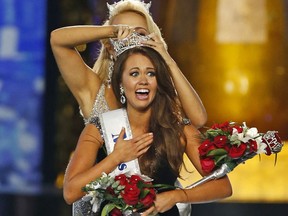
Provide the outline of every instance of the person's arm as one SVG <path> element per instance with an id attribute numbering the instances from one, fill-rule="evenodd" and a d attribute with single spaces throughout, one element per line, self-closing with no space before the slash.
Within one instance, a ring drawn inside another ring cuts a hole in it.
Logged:
<path id="1" fill-rule="evenodd" d="M 158 35 L 153 33 L 149 35 L 153 39 L 146 42 L 143 42 L 143 44 L 147 44 L 159 52 L 170 68 L 173 81 L 183 109 L 185 113 L 190 120 L 193 125 L 198 128 L 202 127 L 207 121 L 207 114 L 204 106 L 200 98 L 195 90 L 186 78 L 180 69 L 177 64 L 170 55 L 164 45 L 161 41 Z"/>
<path id="2" fill-rule="evenodd" d="M 204 106 L 200 98 L 195 90 L 179 68 L 176 62 L 172 59 L 168 53 L 167 52 L 167 57 L 166 62 L 170 68 L 172 74 L 171 74 L 174 84 L 176 90 L 185 113 L 190 120 L 193 125 L 198 128 L 204 126 L 207 120 L 207 114 Z"/>
<path id="3" fill-rule="evenodd" d="M 85 63 L 81 56 L 75 47 L 81 45 L 85 44 L 105 38 L 111 37 L 115 37 L 115 26 L 93 26 L 88 25 L 86 26 L 77 26 L 65 27 L 57 29 L 51 32 L 50 41 L 51 47 L 57 64 L 61 74 L 65 82 L 76 99 L 82 110 L 84 115 L 84 117 L 88 117 L 93 106 L 94 101 L 101 84 L 100 80 L 96 73 L 93 72 L 91 68 L 87 65 Z"/>
<path id="4" fill-rule="evenodd" d="M 81 189 L 88 183 L 100 177 L 104 171 L 107 175 L 111 172 L 121 163 L 133 160 L 146 152 L 153 140 L 153 135 L 150 133 L 143 134 L 130 140 L 124 140 L 125 131 L 123 128 L 116 143 L 113 152 L 104 159 L 98 163 L 96 163 L 97 154 L 103 143 L 101 136 L 97 128 L 93 124 L 88 124 L 83 130 L 80 136 L 75 150 L 67 167 L 64 179 L 64 185 L 63 192 L 65 201 L 70 204 L 81 198 L 84 194 Z"/>
<path id="5" fill-rule="evenodd" d="M 224 177 L 216 180 L 212 180 L 196 187 L 191 189 L 178 189 L 165 192 L 157 194 L 155 202 L 154 201 L 155 205 L 148 209 L 142 216 L 146 216 L 153 212 L 164 212 L 168 210 L 173 207 L 177 203 L 194 203 L 192 204 L 213 202 L 222 199 L 226 198 L 232 195 L 232 188 L 229 180 L 227 176 Z M 199 133 L 197 129 L 191 125 L 189 126 L 185 126 L 185 133 L 187 140 L 187 144 L 185 152 L 192 163 L 199 173 L 203 176 L 209 174 L 202 171 L 199 157 L 198 148 L 200 144 Z"/>
<path id="6" fill-rule="evenodd" d="M 191 189 L 185 189 L 186 195 L 181 191 L 175 190 L 181 196 L 178 196 L 178 200 L 175 202 L 194 203 L 200 203 L 213 202 L 222 199 L 226 198 L 232 195 L 232 189 L 228 176 L 223 176 L 225 177 L 219 179 L 210 181 L 206 183 Z M 206 176 L 210 173 L 205 173 L 202 169 L 200 159 L 198 147 L 200 146 L 201 139 L 200 138 L 200 132 L 196 128 L 191 125 L 185 127 L 184 132 L 187 139 L 187 144 L 185 152 L 191 162 L 198 172 L 203 176 Z"/>

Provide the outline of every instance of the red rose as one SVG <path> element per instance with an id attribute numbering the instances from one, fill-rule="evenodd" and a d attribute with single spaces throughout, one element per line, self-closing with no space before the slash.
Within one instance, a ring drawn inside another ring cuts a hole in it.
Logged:
<path id="1" fill-rule="evenodd" d="M 258 144 L 257 143 L 255 140 L 250 140 L 249 142 L 250 152 L 257 152 L 258 148 Z"/>
<path id="2" fill-rule="evenodd" d="M 212 129 L 219 129 L 223 128 L 223 124 L 224 125 L 228 122 L 223 122 L 225 123 L 220 124 L 222 123 L 216 123 L 211 126 Z"/>
<path id="3" fill-rule="evenodd" d="M 212 142 L 209 142 L 211 141 L 207 139 L 205 140 L 204 140 L 200 146 L 198 148 L 200 156 L 204 156 L 205 155 L 210 151 L 214 149 L 215 149 L 215 147 Z"/>
<path id="4" fill-rule="evenodd" d="M 130 178 L 130 184 L 137 184 L 138 181 L 144 181 L 137 175 L 132 175 Z"/>
<path id="5" fill-rule="evenodd" d="M 120 183 L 118 184 L 125 186 L 128 182 L 128 180 L 125 174 L 122 174 L 115 176 L 115 181 L 119 181 Z"/>
<path id="6" fill-rule="evenodd" d="M 223 149 L 227 151 L 225 152 L 229 152 L 231 147 L 230 143 L 229 145 L 225 145 Z"/>
<path id="7" fill-rule="evenodd" d="M 115 208 L 108 214 L 111 216 L 123 216 L 122 212 L 117 208 Z"/>
<path id="8" fill-rule="evenodd" d="M 217 148 L 222 148 L 226 146 L 227 141 L 227 137 L 225 136 L 216 136 L 214 139 L 213 144 L 214 142 L 215 146 L 219 147 Z"/>
<path id="9" fill-rule="evenodd" d="M 238 133 L 242 133 L 243 132 L 243 128 L 241 126 L 235 125 L 236 126 L 232 127 L 236 129 Z"/>
<path id="10" fill-rule="evenodd" d="M 125 187 L 124 191 L 121 194 L 126 204 L 127 203 L 129 205 L 134 205 L 138 203 L 138 199 L 140 192 L 140 191 L 136 184 L 127 184 Z"/>
<path id="11" fill-rule="evenodd" d="M 227 121 L 219 124 L 217 123 L 211 126 L 213 127 L 210 128 L 215 129 L 220 129 L 224 131 L 230 131 L 231 130 L 230 123 Z"/>
<path id="12" fill-rule="evenodd" d="M 219 127 L 219 125 L 220 124 L 216 123 L 212 125 L 211 128 L 212 129 L 218 129 Z"/>
<path id="13" fill-rule="evenodd" d="M 145 197 L 140 200 L 140 201 L 144 206 L 145 207 L 150 207 L 153 203 L 156 197 L 156 194 L 154 189 L 150 188 L 146 188 L 145 190 L 149 190 L 150 191 Z"/>
<path id="14" fill-rule="evenodd" d="M 231 158 L 240 158 L 244 153 L 247 147 L 244 143 L 241 143 L 239 147 L 235 145 L 232 146 L 229 151 L 228 154 Z"/>
<path id="15" fill-rule="evenodd" d="M 206 159 L 202 159 L 200 160 L 202 168 L 203 171 L 209 173 L 215 168 L 215 163 L 213 159 L 209 158 L 204 158 Z"/>

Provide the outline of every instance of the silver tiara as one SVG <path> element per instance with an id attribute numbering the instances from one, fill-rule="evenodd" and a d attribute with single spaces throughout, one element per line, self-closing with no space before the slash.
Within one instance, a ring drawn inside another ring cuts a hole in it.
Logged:
<path id="1" fill-rule="evenodd" d="M 115 52 L 116 57 L 117 57 L 122 53 L 125 51 L 135 47 L 144 46 L 146 45 L 142 44 L 143 41 L 147 41 L 151 39 L 149 36 L 145 36 L 138 33 L 138 32 L 135 31 L 125 38 L 121 39 L 111 39 L 110 37 L 110 40 L 113 46 L 113 48 Z"/>
<path id="2" fill-rule="evenodd" d="M 108 4 L 107 2 L 107 6 L 109 11 L 109 17 L 110 19 L 112 15 L 114 10 L 120 2 L 121 3 L 127 1 L 133 2 L 133 1 L 141 4 L 147 11 L 149 14 L 149 10 L 151 6 L 151 1 L 148 3 L 146 3 L 142 0 L 121 0 L 112 4 Z"/>

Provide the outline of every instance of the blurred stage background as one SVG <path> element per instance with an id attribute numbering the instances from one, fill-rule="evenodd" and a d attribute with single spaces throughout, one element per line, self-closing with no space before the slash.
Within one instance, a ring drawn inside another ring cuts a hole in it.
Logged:
<path id="1" fill-rule="evenodd" d="M 50 49 L 49 34 L 54 29 L 63 26 L 81 24 L 102 24 L 107 14 L 106 1 L 102 0 L 48 0 L 0 0 L 0 169 L 0 216 L 65 216 L 71 215 L 71 207 L 66 205 L 62 197 L 62 180 L 69 157 L 75 146 L 83 125 L 76 102 L 61 78 Z M 171 54 L 200 96 L 207 110 L 208 116 L 207 127 L 216 122 L 230 120 L 240 122 L 246 121 L 248 126 L 255 126 L 262 132 L 269 130 L 278 130 L 283 141 L 288 139 L 288 62 L 288 0 L 152 0 L 151 12 L 157 24 L 161 27 Z M 209 204 L 193 205 L 192 215 L 253 216 L 288 215 L 288 189 L 286 185 L 288 161 L 288 149 L 285 145 L 274 167 L 274 156 L 255 157 L 229 174 L 234 190 L 233 196 L 223 201 Z M 88 44 L 82 54 L 89 65 L 93 64 L 99 44 Z M 182 184 L 189 185 L 200 177 L 183 172 L 185 179 Z"/>

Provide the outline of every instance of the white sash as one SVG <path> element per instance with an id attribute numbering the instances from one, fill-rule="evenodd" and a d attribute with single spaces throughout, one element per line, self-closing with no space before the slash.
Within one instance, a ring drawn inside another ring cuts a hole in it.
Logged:
<path id="1" fill-rule="evenodd" d="M 125 130 L 125 132 L 124 139 L 127 140 L 132 139 L 132 134 L 126 110 L 126 109 L 121 108 L 123 109 L 119 109 L 107 112 L 100 114 L 99 119 L 100 117 L 100 122 L 104 138 L 105 144 L 107 150 L 107 154 L 110 154 L 113 150 L 121 130 L 124 126 Z M 137 174 L 141 174 L 138 159 L 136 159 L 131 161 L 119 164 L 117 168 L 113 171 L 113 174 L 117 175 L 125 173 Z"/>

